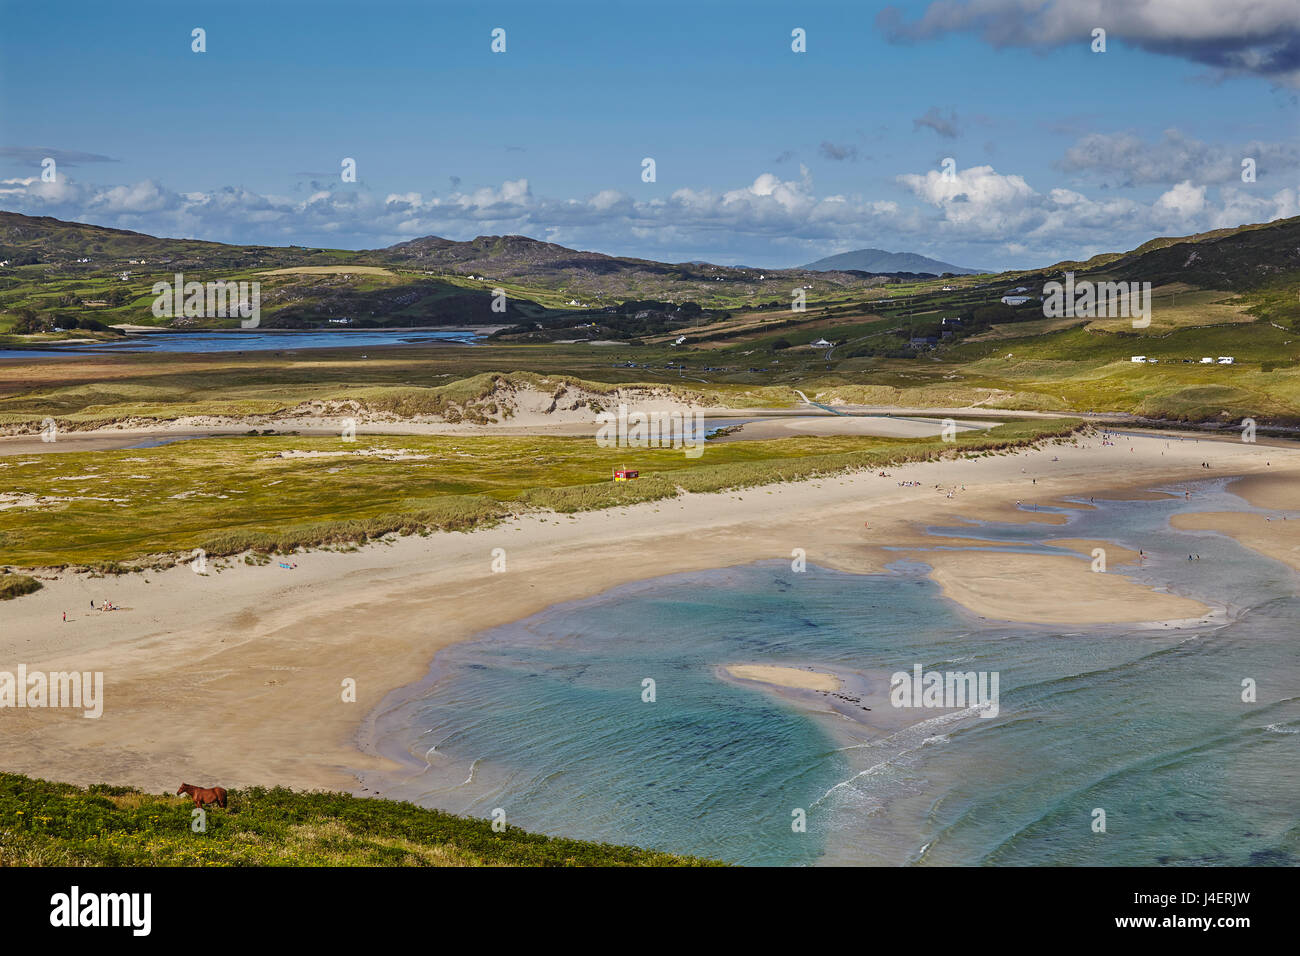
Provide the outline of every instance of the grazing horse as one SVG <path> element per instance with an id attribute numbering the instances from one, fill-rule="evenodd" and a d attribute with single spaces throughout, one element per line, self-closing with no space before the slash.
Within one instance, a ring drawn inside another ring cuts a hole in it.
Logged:
<path id="1" fill-rule="evenodd" d="M 177 791 L 177 795 L 187 793 L 193 801 L 196 807 L 202 807 L 213 802 L 223 809 L 227 807 L 227 792 L 223 787 L 200 788 L 183 782 Z"/>

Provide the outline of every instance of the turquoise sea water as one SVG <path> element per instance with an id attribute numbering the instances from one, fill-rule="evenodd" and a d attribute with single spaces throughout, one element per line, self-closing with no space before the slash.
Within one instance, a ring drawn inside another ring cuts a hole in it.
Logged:
<path id="1" fill-rule="evenodd" d="M 1105 538 L 1151 555 L 1135 579 L 1210 603 L 1219 613 L 1209 625 L 1064 628 L 984 622 L 943 598 L 922 567 L 900 562 L 889 575 L 852 575 L 810 565 L 804 574 L 776 561 L 638 582 L 498 628 L 440 654 L 425 684 L 393 697 L 377 720 L 384 748 L 409 760 L 412 770 L 382 782 L 384 794 L 479 817 L 502 807 L 511 823 L 539 831 L 703 855 L 744 864 L 1091 865 L 1300 863 L 1300 580 L 1292 571 L 1215 534 L 1175 532 L 1167 518 L 1181 510 L 1250 510 L 1216 483 L 1203 483 L 1190 501 L 1097 502 L 1097 511 L 1070 510 L 1068 526 L 987 524 L 961 533 L 988 539 L 989 547 L 1062 554 L 1039 542 L 1052 537 Z M 999 672 L 999 716 L 945 715 L 870 741 L 843 719 L 812 712 L 763 690 L 722 681 L 716 668 L 733 663 L 812 665 L 868 672 L 924 669 Z M 1241 702 L 1244 678 L 1258 683 L 1258 703 Z M 796 807 L 807 813 L 807 833 L 790 829 Z M 656 702 L 642 701 L 644 678 L 655 680 Z M 1096 808 L 1106 811 L 1106 833 L 1092 831 Z"/>

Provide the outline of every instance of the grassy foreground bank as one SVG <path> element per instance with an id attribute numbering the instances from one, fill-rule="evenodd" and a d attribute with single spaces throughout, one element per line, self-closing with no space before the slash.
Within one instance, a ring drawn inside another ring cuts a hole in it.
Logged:
<path id="1" fill-rule="evenodd" d="M 147 794 L 129 788 L 98 785 L 88 789 L 0 772 L 0 866 L 238 866 L 690 866 L 719 864 L 706 860 L 626 847 L 532 834 L 512 825 L 497 834 L 489 821 L 456 816 L 406 803 L 334 793 L 295 792 L 285 788 L 230 790 L 228 809 L 207 808 L 205 833 L 191 831 L 193 804 L 187 797 Z"/>
<path id="2" fill-rule="evenodd" d="M 800 437 L 709 445 L 697 459 L 668 448 L 602 448 L 589 438 L 472 436 L 368 436 L 352 444 L 336 438 L 265 435 L 195 440 L 158 448 L 17 456 L 2 462 L 6 508 L 0 510 L 0 564 L 20 568 L 88 566 L 104 571 L 130 570 L 126 563 L 160 567 L 201 548 L 212 558 L 250 552 L 285 553 L 303 547 L 350 546 L 390 535 L 468 529 L 523 512 L 545 510 L 567 513 L 670 498 L 682 492 L 714 492 L 958 455 L 998 454 L 1043 440 L 1070 440 L 1080 422 L 1065 420 L 1012 422 L 984 431 L 959 432 L 955 440 L 843 437 Z M 642 479 L 625 484 L 609 481 L 612 467 L 638 467 Z"/>

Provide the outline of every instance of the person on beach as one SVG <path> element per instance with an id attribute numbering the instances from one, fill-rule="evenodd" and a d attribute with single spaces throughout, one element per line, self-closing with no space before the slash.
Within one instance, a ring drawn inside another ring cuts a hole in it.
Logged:
<path id="1" fill-rule="evenodd" d="M 66 611 L 66 610 L 62 612 L 62 619 L 65 624 L 67 620 Z"/>

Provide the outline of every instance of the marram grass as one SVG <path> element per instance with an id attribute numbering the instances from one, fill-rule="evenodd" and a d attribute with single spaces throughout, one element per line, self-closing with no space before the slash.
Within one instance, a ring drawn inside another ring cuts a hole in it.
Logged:
<path id="1" fill-rule="evenodd" d="M 467 530 L 532 510 L 568 513 L 670 498 L 683 492 L 716 492 L 963 454 L 995 454 L 1042 440 L 1069 440 L 1079 421 L 1012 422 L 986 431 L 958 433 L 957 440 L 811 436 L 710 445 L 695 459 L 678 449 L 602 448 L 589 438 L 502 436 L 368 436 L 354 443 L 323 437 L 251 436 L 204 439 L 150 449 L 42 454 L 0 462 L 8 493 L 17 496 L 20 506 L 0 510 L 0 564 L 21 568 L 83 567 L 112 572 L 167 565 L 201 548 L 212 558 L 250 552 L 273 554 L 313 547 L 350 546 L 392 535 Z M 612 483 L 611 469 L 625 465 L 641 470 L 640 480 Z"/>

